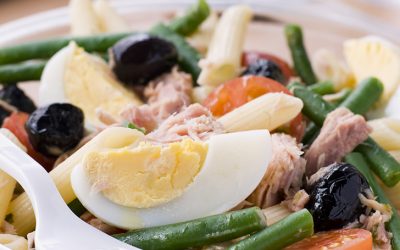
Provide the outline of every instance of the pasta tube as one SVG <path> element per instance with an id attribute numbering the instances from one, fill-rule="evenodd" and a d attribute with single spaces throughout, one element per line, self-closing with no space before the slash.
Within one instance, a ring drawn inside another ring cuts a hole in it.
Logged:
<path id="1" fill-rule="evenodd" d="M 292 213 L 289 209 L 284 206 L 280 204 L 276 205 L 263 209 L 262 210 L 266 218 L 267 224 L 267 226 L 269 226 L 277 222 L 286 217 Z"/>
<path id="2" fill-rule="evenodd" d="M 16 181 L 10 176 L 6 173 L 0 170 L 0 225 L 2 224 L 5 218 L 7 213 L 8 207 L 12 198 L 14 190 L 16 185 Z M 26 149 L 15 136 L 14 134 L 7 129 L 3 128 L 0 128 L 0 133 L 4 135 L 17 145 L 19 147 L 26 152 Z"/>
<path id="3" fill-rule="evenodd" d="M 368 124 L 373 128 L 373 132 L 370 135 L 381 147 L 388 151 L 393 150 L 400 150 L 400 120 L 393 118 L 384 118 L 368 121 Z"/>
<path id="4" fill-rule="evenodd" d="M 207 86 L 198 86 L 193 88 L 191 97 L 192 97 L 193 102 L 199 103 L 203 103 L 203 102 L 214 89 L 214 88 Z"/>
<path id="5" fill-rule="evenodd" d="M 27 250 L 28 248 L 28 241 L 23 237 L 15 235 L 9 234 L 0 234 L 0 245 L 2 245 L 12 250 Z"/>
<path id="6" fill-rule="evenodd" d="M 73 201 L 76 197 L 71 186 L 70 175 L 74 167 L 81 162 L 84 156 L 89 152 L 106 148 L 119 148 L 131 145 L 144 135 L 137 130 L 120 127 L 110 127 L 103 131 L 59 165 L 55 169 L 50 172 L 50 174 L 61 195 L 66 203 Z M 9 211 L 13 217 L 13 224 L 16 230 L 19 235 L 25 235 L 33 230 L 35 225 L 35 219 L 32 207 L 26 193 L 23 193 L 11 202 Z"/>
<path id="7" fill-rule="evenodd" d="M 301 111 L 304 103 L 298 98 L 282 93 L 268 93 L 251 101 L 219 118 L 218 120 L 224 127 L 227 132 L 233 132 L 249 130 L 264 129 L 273 130 L 288 122 L 298 115 Z"/>
<path id="8" fill-rule="evenodd" d="M 218 23 L 214 33 L 205 59 L 200 61 L 199 65 L 202 70 L 197 81 L 201 85 L 206 85 L 215 87 L 224 82 L 237 76 L 240 72 L 240 65 L 246 31 L 249 23 L 252 17 L 252 10 L 247 6 L 239 5 L 228 8 L 223 14 Z"/>
<path id="9" fill-rule="evenodd" d="M 218 16 L 217 12 L 211 12 L 209 16 L 201 25 L 197 31 L 190 36 L 188 37 L 188 41 L 190 45 L 191 45 L 203 54 L 204 53 L 206 53 L 213 34 L 214 34 L 215 29 L 218 22 Z"/>
<path id="10" fill-rule="evenodd" d="M 70 0 L 69 10 L 71 26 L 71 31 L 72 35 L 80 36 L 87 35 L 91 35 L 101 33 L 100 26 L 95 12 L 91 0 Z"/>
<path id="11" fill-rule="evenodd" d="M 130 30 L 130 28 L 126 21 L 115 11 L 109 3 L 108 1 L 104 0 L 97 0 L 94 4 L 94 9 L 97 16 L 98 23 L 100 28 L 103 32 L 126 32 Z"/>
<path id="12" fill-rule="evenodd" d="M 6 216 L 8 208 L 9 205 L 13 195 L 14 189 L 16 185 L 16 181 L 10 176 L 4 172 L 0 170 L 0 225 L 2 224 Z"/>

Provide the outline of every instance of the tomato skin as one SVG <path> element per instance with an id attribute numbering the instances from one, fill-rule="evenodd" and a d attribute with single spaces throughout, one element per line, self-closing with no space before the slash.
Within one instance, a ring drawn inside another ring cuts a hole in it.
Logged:
<path id="1" fill-rule="evenodd" d="M 28 135 L 25 128 L 25 124 L 29 117 L 29 114 L 22 112 L 14 112 L 8 117 L 4 120 L 2 127 L 7 129 L 11 131 L 18 139 L 27 149 L 27 153 L 35 160 L 40 164 L 48 171 L 49 171 L 53 168 L 54 160 L 46 157 L 41 154 L 35 150 L 29 140 Z"/>
<path id="2" fill-rule="evenodd" d="M 284 250 L 322 250 L 326 249 L 333 250 L 372 250 L 373 246 L 372 235 L 368 230 L 353 228 L 355 229 L 345 229 L 333 231 L 323 232 L 314 235 L 285 248 Z"/>
<path id="3" fill-rule="evenodd" d="M 290 78 L 296 75 L 294 71 L 285 60 L 282 59 L 277 56 L 270 54 L 261 52 L 251 51 L 247 51 L 242 54 L 242 66 L 246 67 L 250 64 L 254 62 L 258 59 L 264 59 L 269 60 L 273 62 L 278 65 L 278 66 L 281 70 L 284 76 L 286 81 L 289 81 Z"/>
<path id="4" fill-rule="evenodd" d="M 288 89 L 278 82 L 271 79 L 260 76 L 243 76 L 229 81 L 223 84 L 216 89 L 207 97 L 203 103 L 203 105 L 209 108 L 213 115 L 219 117 L 248 102 L 258 97 L 267 93 L 282 92 L 289 95 L 292 95 Z M 290 122 L 287 129 L 288 133 L 300 140 L 303 136 L 305 127 L 303 121 L 302 115 L 300 114 Z"/>

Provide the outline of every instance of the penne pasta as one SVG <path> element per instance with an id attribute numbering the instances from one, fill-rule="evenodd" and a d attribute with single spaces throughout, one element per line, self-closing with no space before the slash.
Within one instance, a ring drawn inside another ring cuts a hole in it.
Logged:
<path id="1" fill-rule="evenodd" d="M 98 23 L 100 28 L 102 32 L 125 32 L 130 30 L 130 28 L 126 21 L 120 16 L 110 4 L 107 0 L 97 0 L 94 4 L 94 10 L 97 16 Z"/>
<path id="2" fill-rule="evenodd" d="M 192 46 L 198 50 L 203 54 L 206 53 L 213 35 L 218 22 L 218 16 L 217 12 L 211 12 L 209 16 L 201 25 L 197 31 L 188 37 L 188 41 Z"/>
<path id="3" fill-rule="evenodd" d="M 12 250 L 28 250 L 28 241 L 23 237 L 15 235 L 9 234 L 0 234 L 0 245 L 2 245 Z"/>
<path id="4" fill-rule="evenodd" d="M 215 87 L 222 83 L 239 75 L 240 71 L 240 66 L 246 30 L 249 23 L 252 17 L 252 10 L 247 6 L 240 5 L 231 7 L 224 12 L 218 23 L 214 33 L 205 59 L 200 61 L 199 64 L 202 70 L 197 81 L 201 85 L 206 85 Z"/>
<path id="5" fill-rule="evenodd" d="M 142 134 L 136 130 L 120 127 L 110 127 L 103 131 L 63 162 L 58 165 L 55 169 L 50 172 L 50 174 L 61 195 L 66 203 L 69 203 L 76 198 L 76 197 L 71 186 L 70 175 L 74 167 L 81 162 L 84 156 L 89 152 L 93 150 L 99 150 L 105 148 L 120 148 L 134 144 Z M 26 193 L 23 193 L 11 202 L 9 212 L 13 217 L 13 225 L 19 235 L 25 235 L 33 230 L 35 225 L 35 219 L 32 207 Z"/>
<path id="6" fill-rule="evenodd" d="M 367 123 L 373 128 L 373 132 L 370 135 L 381 147 L 388 151 L 395 150 L 400 150 L 400 120 L 393 118 L 380 118 L 382 119 L 371 120 Z"/>
<path id="7" fill-rule="evenodd" d="M 5 218 L 7 213 L 8 207 L 12 198 L 14 190 L 16 185 L 16 181 L 10 176 L 6 173 L 2 171 L 0 171 L 0 225 L 2 224 Z"/>
<path id="8" fill-rule="evenodd" d="M 6 173 L 0 170 L 0 225 L 2 224 L 7 214 L 8 207 L 13 196 L 14 190 L 16 185 L 16 181 L 10 176 Z M 19 141 L 8 129 L 2 128 L 1 127 L 0 132 L 0 133 L 4 135 L 17 145 L 19 147 L 26 152 L 26 149 Z"/>
<path id="9" fill-rule="evenodd" d="M 224 127 L 227 132 L 235 132 L 240 131 L 262 129 L 273 130 L 288 122 L 298 115 L 301 111 L 303 104 L 301 100 L 295 97 L 281 93 L 268 93 L 251 101 L 219 118 L 218 120 Z"/>
<path id="10" fill-rule="evenodd" d="M 193 102 L 202 103 L 204 103 L 203 102 L 213 90 L 214 88 L 207 86 L 198 86 L 193 88 L 191 97 L 192 97 Z"/>
<path id="11" fill-rule="evenodd" d="M 100 26 L 95 12 L 91 0 L 71 0 L 69 5 L 69 9 L 71 28 L 71 34 L 78 36 L 91 35 L 101 33 Z"/>
<path id="12" fill-rule="evenodd" d="M 262 210 L 266 218 L 267 224 L 269 226 L 277 222 L 291 214 L 293 213 L 290 210 L 284 206 L 280 204 L 269 207 Z"/>

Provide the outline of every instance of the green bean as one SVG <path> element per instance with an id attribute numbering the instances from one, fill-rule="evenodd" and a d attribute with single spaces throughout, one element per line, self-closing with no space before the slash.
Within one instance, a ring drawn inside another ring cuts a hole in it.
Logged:
<path id="1" fill-rule="evenodd" d="M 295 96 L 299 98 L 303 101 L 303 108 L 302 112 L 315 123 L 320 127 L 322 126 L 325 119 L 328 113 L 334 109 L 333 105 L 332 105 L 325 101 L 323 99 L 320 95 L 314 93 L 306 87 L 298 83 L 289 85 L 289 87 Z"/>
<path id="2" fill-rule="evenodd" d="M 314 122 L 310 121 L 305 131 L 305 133 L 303 137 L 302 142 L 305 145 L 310 145 L 315 140 L 318 135 L 320 131 L 320 129 Z M 334 102 L 331 102 L 331 104 L 335 107 L 339 106 L 352 92 L 351 90 L 346 88 L 346 89 L 341 90 L 342 94 L 342 96 Z"/>
<path id="3" fill-rule="evenodd" d="M 210 13 L 210 9 L 209 6 L 205 0 L 198 0 L 196 5 L 192 6 L 182 17 L 179 17 L 174 20 L 168 25 L 170 29 L 181 35 L 186 36 L 190 35 L 191 34 L 196 31 L 203 21 L 208 17 Z"/>
<path id="4" fill-rule="evenodd" d="M 33 62 L 34 61 L 26 63 L 19 64 L 15 64 L 0 66 L 0 82 L 3 84 L 12 84 L 23 81 L 35 80 L 39 80 L 46 63 L 45 61 Z"/>
<path id="5" fill-rule="evenodd" d="M 178 62 L 181 68 L 185 71 L 191 74 L 194 81 L 196 81 L 198 76 L 200 73 L 200 69 L 198 65 L 198 62 L 200 58 L 200 54 L 193 48 L 188 44 L 184 38 L 163 24 L 159 24 L 151 29 L 150 33 L 154 35 L 159 36 L 169 41 L 174 44 L 178 51 L 179 58 Z"/>
<path id="6" fill-rule="evenodd" d="M 191 74 L 194 80 L 196 80 L 200 72 L 200 69 L 197 64 L 200 57 L 199 53 L 194 49 L 180 36 L 165 26 L 161 24 L 154 27 L 151 32 L 153 34 L 170 41 L 175 45 L 178 51 L 179 57 L 179 64 L 183 70 Z M 43 70 L 47 62 L 30 62 L 21 64 L 9 65 L 0 66 L 0 83 L 15 83 L 21 81 L 35 80 L 39 80 L 41 76 Z M 108 58 L 106 54 L 100 53 L 99 55 L 106 59 Z M 0 49 L 0 55 L 2 50 Z"/>
<path id="7" fill-rule="evenodd" d="M 383 92 L 383 85 L 380 80 L 374 77 L 370 77 L 363 80 L 354 90 L 340 105 L 342 107 L 346 107 L 354 113 L 359 114 L 365 114 L 375 102 L 379 99 Z"/>
<path id="8" fill-rule="evenodd" d="M 302 81 L 308 85 L 316 83 L 317 79 L 315 75 L 313 70 L 305 48 L 303 42 L 303 36 L 301 26 L 290 24 L 285 27 L 285 32 L 287 43 L 290 49 L 292 58 L 294 65 L 295 70 L 302 80 Z"/>
<path id="9" fill-rule="evenodd" d="M 367 180 L 374 193 L 377 197 L 377 199 L 380 203 L 387 204 L 391 206 L 393 212 L 391 220 L 388 222 L 387 226 L 393 235 L 392 244 L 392 248 L 395 250 L 400 250 L 400 217 L 397 210 L 386 196 L 385 192 L 382 189 L 377 182 L 371 171 L 369 169 L 368 164 L 364 157 L 359 153 L 350 153 L 345 157 L 345 161 L 351 164 L 357 168 L 363 175 Z"/>
<path id="10" fill-rule="evenodd" d="M 68 204 L 68 206 L 75 215 L 80 216 L 85 212 L 87 211 L 86 209 L 77 198 L 75 199 Z"/>
<path id="11" fill-rule="evenodd" d="M 130 245 L 138 247 L 147 250 L 157 249 L 158 250 L 172 250 L 185 249 L 191 247 L 197 247 L 231 240 L 261 230 L 266 227 L 266 222 L 265 217 L 259 208 L 254 207 L 252 208 L 216 215 L 181 223 L 144 229 L 133 231 L 118 235 L 114 235 L 114 237 Z"/>
<path id="12" fill-rule="evenodd" d="M 105 52 L 119 40 L 134 33 L 119 33 L 117 34 L 107 34 L 91 36 L 77 37 L 73 37 L 55 38 L 16 45 L 0 48 L 0 64 L 9 64 L 34 59 L 44 59 L 49 58 L 61 49 L 68 45 L 70 41 L 75 41 L 80 46 L 84 48 L 88 52 Z"/>
<path id="13" fill-rule="evenodd" d="M 392 156 L 386 151 L 379 146 L 372 138 L 368 138 L 368 139 L 356 147 L 355 151 L 360 152 L 368 161 L 373 171 L 379 176 L 386 186 L 391 187 L 397 184 L 400 180 L 400 165 L 393 156 Z"/>
<path id="14" fill-rule="evenodd" d="M 302 139 L 302 143 L 305 145 L 309 145 L 315 140 L 318 135 L 320 131 L 320 129 L 314 122 L 310 122 L 306 128 L 304 135 Z"/>
<path id="15" fill-rule="evenodd" d="M 331 94 L 335 92 L 333 83 L 330 81 L 325 81 L 317 83 L 308 86 L 309 89 L 315 93 L 320 95 Z"/>
<path id="16" fill-rule="evenodd" d="M 313 235 L 313 227 L 314 227 L 312 215 L 310 214 L 308 210 L 304 209 L 292 214 L 269 227 L 247 238 L 228 248 L 228 250 L 279 250 L 294 243 L 312 235 Z"/>
<path id="17" fill-rule="evenodd" d="M 348 88 L 344 88 L 334 95 L 337 95 L 336 99 L 332 100 L 331 102 L 334 106 L 338 106 L 342 103 L 351 95 L 352 91 L 352 89 Z"/>
<path id="18" fill-rule="evenodd" d="M 384 183 L 386 186 L 392 187 L 400 181 L 400 163 L 395 160 L 392 156 L 378 145 L 370 137 L 366 141 L 357 146 L 355 150 L 363 154 L 368 160 L 371 166 L 374 171 Z M 292 84 L 290 87 L 295 96 L 302 99 L 304 105 L 302 112 L 318 126 L 322 126 L 324 120 L 328 113 L 333 110 L 333 106 L 326 102 L 319 96 L 300 84 Z M 353 99 L 349 108 L 356 107 L 361 103 L 366 103 L 359 100 L 364 98 L 364 96 L 358 93 Z M 374 83 L 374 79 L 369 78 L 370 80 L 365 84 Z M 358 88 L 368 89 L 361 86 Z M 364 108 L 364 110 L 368 110 L 368 108 Z M 341 104 L 346 107 L 346 104 Z"/>

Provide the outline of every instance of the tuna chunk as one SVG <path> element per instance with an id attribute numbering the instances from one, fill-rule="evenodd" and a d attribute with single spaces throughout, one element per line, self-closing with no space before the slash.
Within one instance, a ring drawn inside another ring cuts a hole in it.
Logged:
<path id="1" fill-rule="evenodd" d="M 364 117 L 354 114 L 346 108 L 338 108 L 329 114 L 324 122 L 323 126 L 320 133 L 307 152 L 306 152 L 305 157 L 307 161 L 306 170 L 306 175 L 310 176 L 318 171 L 318 169 L 339 161 L 347 154 L 354 150 L 354 148 L 368 138 L 368 134 L 371 132 L 371 128 L 367 124 Z"/>
<path id="2" fill-rule="evenodd" d="M 188 106 L 191 102 L 192 80 L 191 76 L 174 68 L 171 72 L 163 75 L 148 84 L 144 91 L 144 95 L 147 100 L 147 104 L 142 105 L 138 107 L 136 106 L 131 106 L 124 110 L 121 114 L 124 119 L 146 129 L 147 131 L 151 131 L 158 127 L 159 123 L 169 117 L 170 115 L 180 111 L 184 107 Z"/>
<path id="3" fill-rule="evenodd" d="M 361 194 L 358 195 L 363 205 L 367 207 L 367 215 L 361 215 L 359 220 L 362 225 L 361 227 L 371 232 L 373 236 L 374 244 L 374 249 L 388 250 L 392 249 L 390 244 L 392 237 L 392 233 L 387 231 L 385 225 L 392 217 L 393 212 L 390 206 L 386 204 L 382 204 L 376 201 L 374 196 L 371 192 L 370 194 L 366 193 L 368 194 L 368 198 Z"/>
<path id="4" fill-rule="evenodd" d="M 272 134 L 272 159 L 261 182 L 254 192 L 249 196 L 248 200 L 259 207 L 264 208 L 277 204 L 283 199 L 293 196 L 300 188 L 302 184 L 302 180 L 305 170 L 305 160 L 300 156 L 304 153 L 301 150 L 301 145 L 297 144 L 296 139 L 288 135 L 280 133 Z"/>
<path id="5" fill-rule="evenodd" d="M 300 190 L 291 198 L 282 202 L 282 205 L 286 206 L 290 211 L 295 212 L 299 211 L 299 210 L 303 209 L 308 202 L 309 200 L 309 196 L 308 194 L 304 189 Z"/>
<path id="6" fill-rule="evenodd" d="M 161 123 L 159 128 L 147 135 L 147 139 L 157 142 L 166 143 L 180 141 L 185 138 L 190 138 L 194 140 L 207 140 L 211 136 L 215 134 L 219 134 L 223 132 L 223 127 L 212 115 L 208 109 L 199 104 L 192 104 L 177 114 L 171 116 Z"/>
<path id="7" fill-rule="evenodd" d="M 124 230 L 122 230 L 113 226 L 107 224 L 101 220 L 92 215 L 90 212 L 86 212 L 80 216 L 81 219 L 90 225 L 103 232 L 110 235 L 124 232 Z"/>

